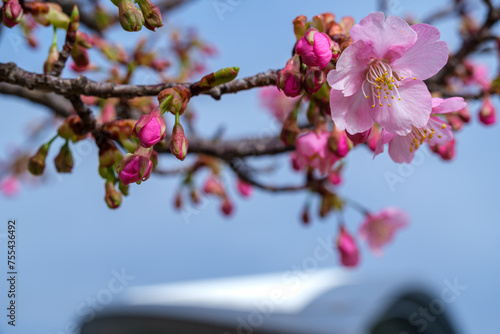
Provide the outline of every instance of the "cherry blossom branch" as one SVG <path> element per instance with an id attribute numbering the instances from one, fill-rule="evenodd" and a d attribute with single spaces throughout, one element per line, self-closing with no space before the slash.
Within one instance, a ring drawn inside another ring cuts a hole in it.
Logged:
<path id="1" fill-rule="evenodd" d="M 118 97 L 125 98 L 130 98 L 144 96 L 153 96 L 157 95 L 164 89 L 173 87 L 177 85 L 182 85 L 188 88 L 192 85 L 189 83 L 174 83 L 170 82 L 154 85 L 119 85 L 111 82 L 101 83 L 91 80 L 84 76 L 80 76 L 75 79 L 64 79 L 54 76 L 34 73 L 26 71 L 18 67 L 13 63 L 0 63 L 0 82 L 5 82 L 21 86 L 30 89 L 53 92 L 60 95 L 81 95 L 94 96 L 102 98 Z M 218 100 L 224 94 L 233 93 L 254 88 L 272 85 L 276 84 L 278 70 L 269 70 L 269 71 L 233 81 L 216 87 L 206 92 L 200 93 L 209 95 Z"/>
<path id="2" fill-rule="evenodd" d="M 252 185 L 257 188 L 271 192 L 288 192 L 301 191 L 308 188 L 313 187 L 316 183 L 320 182 L 324 182 L 324 180 L 315 180 L 309 183 L 306 183 L 302 185 L 292 186 L 283 186 L 267 185 L 260 182 L 256 180 L 251 176 L 245 163 L 240 160 L 231 160 L 228 164 L 229 166 L 241 180 Z"/>
<path id="3" fill-rule="evenodd" d="M 44 93 L 39 91 L 35 91 L 31 90 L 21 87 L 5 83 L 0 83 L 0 94 L 11 95 L 20 97 L 49 108 L 57 115 L 64 117 L 68 117 L 71 113 L 71 105 L 68 100 L 62 97 L 52 93 Z"/>

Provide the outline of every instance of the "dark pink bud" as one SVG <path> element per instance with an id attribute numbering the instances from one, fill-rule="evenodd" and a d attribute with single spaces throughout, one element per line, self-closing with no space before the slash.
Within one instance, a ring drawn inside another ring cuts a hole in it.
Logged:
<path id="1" fill-rule="evenodd" d="M 359 262 L 359 251 L 357 246 L 353 238 L 347 231 L 342 225 L 337 239 L 337 248 L 340 254 L 340 259 L 342 264 L 347 267 L 355 267 Z"/>
<path id="2" fill-rule="evenodd" d="M 376 126 L 374 126 L 373 128 L 372 126 L 371 132 L 368 138 L 367 143 L 368 146 L 371 151 L 375 152 L 376 150 L 377 144 L 380 138 L 381 132 L 380 133 L 380 128 Z"/>
<path id="3" fill-rule="evenodd" d="M 361 143 L 365 143 L 367 141 L 372 129 L 370 127 L 370 129 L 366 131 L 361 133 L 351 134 L 350 133 L 346 131 L 346 134 L 353 144 L 356 145 Z"/>
<path id="4" fill-rule="evenodd" d="M 336 156 L 341 158 L 345 157 L 348 153 L 352 146 L 346 135 L 345 131 L 340 130 L 336 127 L 331 134 L 328 139 L 329 148 Z"/>
<path id="5" fill-rule="evenodd" d="M 117 172 L 119 176 L 120 181 L 125 185 L 135 182 L 139 184 L 142 181 L 146 181 L 150 177 L 153 167 L 153 165 L 149 158 L 149 157 L 139 154 L 135 153 L 134 154 L 128 153 L 120 163 L 117 168 Z"/>
<path id="6" fill-rule="evenodd" d="M 465 123 L 469 123 L 471 118 L 471 115 L 469 109 L 466 107 L 458 111 L 458 115 L 463 122 Z"/>
<path id="7" fill-rule="evenodd" d="M 432 149 L 435 153 L 439 154 L 443 160 L 452 160 L 455 156 L 455 140 L 451 140 L 451 141 L 447 143 L 444 145 L 435 145 Z"/>
<path id="8" fill-rule="evenodd" d="M 234 209 L 233 203 L 232 203 L 228 197 L 225 197 L 223 200 L 221 208 L 221 212 L 222 211 L 224 215 L 229 216 L 231 215 Z"/>
<path id="9" fill-rule="evenodd" d="M 21 20 L 23 16 L 23 10 L 18 0 L 7 0 L 9 1 L 5 2 L 2 8 L 3 16 L 3 21 L 4 25 L 10 28 L 18 24 Z"/>
<path id="10" fill-rule="evenodd" d="M 339 185 L 343 182 L 342 181 L 339 171 L 332 171 L 328 176 L 329 181 L 334 185 Z"/>
<path id="11" fill-rule="evenodd" d="M 140 143 L 144 147 L 149 148 L 165 138 L 166 134 L 166 126 L 163 118 L 159 109 L 160 108 L 155 108 L 150 114 L 146 115 L 142 115 L 136 124 L 133 130 L 132 135 L 138 138 Z"/>
<path id="12" fill-rule="evenodd" d="M 479 113 L 479 119 L 483 124 L 487 125 L 491 125 L 495 123 L 496 121 L 496 110 L 491 101 L 491 99 L 488 95 L 484 99 L 483 105 Z"/>
<path id="13" fill-rule="evenodd" d="M 327 34 L 318 32 L 319 31 L 311 27 L 297 43 L 295 50 L 297 54 L 301 56 L 303 62 L 308 66 L 313 67 L 317 66 L 322 69 L 329 63 L 333 56 L 332 51 L 334 47 L 333 42 Z"/>
<path id="14" fill-rule="evenodd" d="M 179 160 L 183 161 L 187 154 L 189 142 L 185 136 L 184 131 L 180 123 L 175 124 L 172 132 L 172 136 L 169 142 L 169 147 L 173 155 L 177 157 Z"/>
<path id="15" fill-rule="evenodd" d="M 139 7 L 142 12 L 144 19 L 144 24 L 146 28 L 155 32 L 155 28 L 163 27 L 162 20 L 162 16 L 159 8 L 155 5 L 149 0 L 136 0 L 136 2 L 139 6 Z"/>
<path id="16" fill-rule="evenodd" d="M 326 77 L 323 71 L 318 68 L 309 68 L 305 75 L 303 85 L 306 92 L 311 95 L 319 91 L 325 82 L 326 81 Z"/>
<path id="17" fill-rule="evenodd" d="M 301 94 L 303 90 L 302 85 L 302 75 L 300 72 L 300 66 L 301 66 L 299 57 L 297 55 L 289 59 L 284 69 L 280 71 L 279 70 L 277 84 L 278 88 L 284 92 L 286 96 L 291 97 L 295 97 Z"/>

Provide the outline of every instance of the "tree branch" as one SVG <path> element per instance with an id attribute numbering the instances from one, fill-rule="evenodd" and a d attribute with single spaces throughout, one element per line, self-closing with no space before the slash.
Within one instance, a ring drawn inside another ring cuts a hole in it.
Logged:
<path id="1" fill-rule="evenodd" d="M 108 82 L 101 83 L 91 80 L 84 76 L 80 76 L 75 79 L 64 79 L 54 76 L 34 73 L 26 71 L 18 67 L 13 63 L 0 63 L 0 82 L 5 82 L 21 86 L 30 89 L 35 89 L 48 92 L 53 92 L 60 95 L 81 95 L 94 96 L 102 98 L 118 97 L 123 98 L 130 98 L 142 96 L 155 96 L 164 89 L 173 87 L 177 85 L 182 85 L 188 88 L 192 85 L 189 83 L 174 83 L 170 82 L 154 85 L 120 85 Z M 269 71 L 245 78 L 232 81 L 214 88 L 209 91 L 203 93 L 211 96 L 216 99 L 220 99 L 222 94 L 233 93 L 254 88 L 272 85 L 276 84 L 277 74 L 277 70 L 269 70 Z"/>
<path id="2" fill-rule="evenodd" d="M 71 105 L 68 100 L 62 97 L 52 93 L 45 93 L 38 91 L 34 91 L 26 89 L 22 87 L 17 86 L 5 83 L 0 83 L 0 94 L 11 95 L 20 97 L 31 101 L 40 105 L 42 105 L 52 110 L 55 114 L 65 118 L 71 115 L 72 113 Z"/>

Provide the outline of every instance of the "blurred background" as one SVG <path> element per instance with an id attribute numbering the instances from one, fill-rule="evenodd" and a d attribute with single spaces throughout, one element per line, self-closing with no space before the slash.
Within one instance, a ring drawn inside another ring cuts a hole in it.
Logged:
<path id="1" fill-rule="evenodd" d="M 326 242 L 334 246 L 338 220 L 332 216 L 325 220 L 314 219 L 308 227 L 300 223 L 300 216 L 307 194 L 274 194 L 256 190 L 250 199 L 243 199 L 236 193 L 236 179 L 229 169 L 225 175 L 226 186 L 235 200 L 235 211 L 229 219 L 221 215 L 218 200 L 206 198 L 201 206 L 178 212 L 173 207 L 175 191 L 181 182 L 179 178 L 154 175 L 140 186 L 134 185 L 118 210 L 109 210 L 104 201 L 104 185 L 97 173 L 97 148 L 90 141 L 75 145 L 75 167 L 71 175 L 56 175 L 53 165 L 48 162 L 47 171 L 52 175 L 38 185 L 24 183 L 21 193 L 14 197 L 0 196 L 1 248 L 6 253 L 7 219 L 16 219 L 18 236 L 18 323 L 14 329 L 1 320 L 0 331 L 7 333 L 72 333 L 84 306 L 90 304 L 118 271 L 133 276 L 127 287 L 230 276 L 286 271 L 304 267 L 304 260 L 312 256 L 317 245 Z M 425 278 L 438 294 L 446 285 L 445 281 L 456 280 L 467 287 L 457 299 L 446 306 L 461 333 L 499 333 L 498 312 L 500 308 L 500 229 L 498 211 L 500 181 L 498 147 L 498 124 L 487 128 L 477 122 L 478 103 L 470 102 L 473 121 L 458 133 L 456 159 L 446 163 L 425 149 L 410 165 L 397 165 L 385 153 L 374 159 L 368 149 L 360 146 L 347 157 L 341 194 L 360 202 L 375 211 L 387 206 L 397 206 L 407 211 L 411 218 L 410 225 L 399 233 L 381 257 L 376 257 L 362 244 L 362 261 L 356 269 L 343 269 L 355 273 L 359 277 L 379 277 L 389 280 L 403 276 Z M 198 0 L 171 12 L 157 32 L 157 47 L 165 49 L 170 27 L 195 27 L 201 38 L 217 47 L 218 55 L 209 61 L 210 70 L 239 65 L 241 77 L 284 66 L 295 43 L 292 21 L 299 14 L 310 17 L 325 12 L 333 12 L 338 17 L 353 16 L 356 22 L 379 7 L 376 1 L 261 1 L 231 1 L 231 10 L 220 12 L 213 0 Z M 258 89 L 225 96 L 217 102 L 206 96 L 194 98 L 191 103 L 197 113 L 196 125 L 202 135 L 211 136 L 223 125 L 225 138 L 277 133 L 280 127 L 260 104 Z M 35 150 L 53 135 L 49 132 L 28 141 L 26 127 L 44 121 L 51 115 L 47 109 L 14 97 L 0 95 L 0 159 L 7 160 L 15 147 Z M 14 61 L 24 70 L 40 72 L 53 36 L 50 28 L 38 29 L 40 46 L 36 52 L 27 48 L 18 29 L 2 29 L 0 37 L 0 62 Z M 450 1 L 389 0 L 387 13 L 420 20 L 450 5 Z M 298 183 L 303 179 L 293 171 L 286 154 L 279 157 L 255 159 L 254 164 L 265 166 L 276 164 L 280 171 L 266 177 L 277 183 Z M 455 51 L 460 44 L 459 20 L 451 18 L 434 22 L 450 49 Z M 106 34 L 130 49 L 139 37 L 153 33 L 144 29 L 137 33 L 126 33 L 118 25 Z M 348 229 L 356 232 L 363 217 L 349 208 L 344 216 Z M 471 16 L 481 20 L 486 12 L 482 1 L 471 1 Z M 334 252 L 312 270 L 341 266 Z M 498 70 L 494 55 L 474 59 L 489 65 L 492 77 Z M 182 165 L 172 157 L 161 157 L 160 166 L 174 168 Z M 149 72 L 134 77 L 134 83 L 153 83 Z M 0 286 L 0 300 L 6 300 L 6 280 Z M 77 76 L 66 69 L 62 77 Z M 57 150 L 51 150 L 48 161 L 55 156 Z M 398 176 L 397 184 L 387 180 Z"/>

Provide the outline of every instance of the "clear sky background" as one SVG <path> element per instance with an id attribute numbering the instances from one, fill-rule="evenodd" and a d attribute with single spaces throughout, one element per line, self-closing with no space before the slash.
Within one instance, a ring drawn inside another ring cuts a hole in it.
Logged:
<path id="1" fill-rule="evenodd" d="M 103 201 L 105 184 L 97 174 L 97 149 L 89 142 L 75 145 L 76 167 L 71 175 L 56 176 L 52 164 L 48 163 L 47 171 L 53 175 L 39 187 L 25 186 L 21 194 L 15 199 L 0 197 L 0 233 L 5 233 L 8 218 L 18 220 L 19 277 L 18 324 L 15 329 L 7 327 L 3 310 L 0 317 L 0 331 L 6 333 L 70 333 L 71 322 L 78 317 L 79 306 L 107 287 L 114 271 L 124 270 L 134 277 L 129 286 L 290 270 L 312 254 L 319 238 L 331 240 L 338 230 L 334 216 L 322 221 L 315 219 L 307 229 L 298 222 L 306 193 L 277 195 L 256 190 L 251 200 L 243 200 L 236 195 L 234 179 L 227 178 L 227 185 L 236 201 L 236 209 L 231 219 L 221 217 L 218 200 L 208 199 L 200 210 L 186 219 L 172 208 L 173 196 L 180 179 L 155 176 L 139 186 L 134 185 L 119 210 L 109 210 Z M 445 287 L 444 281 L 456 279 L 468 287 L 454 303 L 446 305 L 462 333 L 499 333 L 498 318 L 500 307 L 500 229 L 498 217 L 499 189 L 498 125 L 484 128 L 477 121 L 478 104 L 470 104 L 474 121 L 458 134 L 457 157 L 450 163 L 442 162 L 436 155 L 424 154 L 410 166 L 396 165 L 386 153 L 373 160 L 367 149 L 360 147 L 349 154 L 341 194 L 357 200 L 373 210 L 393 205 L 405 209 L 411 217 L 411 225 L 399 233 L 380 258 L 374 257 L 363 244 L 361 265 L 355 270 L 361 278 L 380 277 L 388 280 L 404 275 L 425 278 L 438 293 Z M 326 11 L 333 12 L 339 17 L 350 15 L 357 21 L 376 9 L 376 1 L 244 1 L 219 17 L 211 0 L 201 0 L 172 13 L 166 20 L 166 28 L 158 30 L 158 47 L 164 49 L 168 26 L 195 26 L 203 38 L 217 46 L 220 55 L 210 63 L 213 70 L 229 66 L 239 66 L 241 77 L 284 66 L 294 44 L 292 21 L 300 13 L 309 17 Z M 257 90 L 225 96 L 217 103 L 206 97 L 197 97 L 191 102 L 198 113 L 197 129 L 204 135 L 214 134 L 222 123 L 227 139 L 279 130 L 268 113 L 260 107 Z M 0 157 L 6 160 L 10 148 L 16 146 L 36 148 L 53 135 L 48 132 L 35 141 L 27 142 L 25 135 L 27 122 L 44 120 L 49 114 L 45 108 L 0 94 Z M 17 28 L 10 31 L 3 29 L 0 41 L 0 62 L 16 61 L 23 69 L 40 72 L 51 40 L 51 28 L 39 29 L 40 47 L 36 53 L 25 48 Z M 390 13 L 402 16 L 409 12 L 419 19 L 446 5 L 447 1 L 396 0 L 391 2 Z M 301 175 L 292 172 L 287 155 L 275 160 L 266 158 L 255 160 L 255 165 L 267 165 L 274 160 L 281 169 L 271 177 L 275 183 L 302 182 Z M 452 51 L 458 47 L 457 21 L 441 21 L 436 24 Z M 133 46 L 137 37 L 153 33 L 144 29 L 139 33 L 125 33 L 118 28 L 109 32 L 127 46 Z M 345 217 L 349 230 L 356 231 L 362 218 L 356 211 L 348 210 Z M 387 172 L 400 175 L 404 181 L 391 188 L 386 179 Z M 338 267 L 339 263 L 336 255 L 320 263 L 318 267 Z M 4 281 L 0 286 L 0 309 L 4 310 L 7 286 Z M 171 157 L 161 158 L 162 167 L 168 168 L 181 165 Z M 151 75 L 145 73 L 135 78 L 137 83 L 151 83 Z M 1 245 L 0 257 L 6 255 L 5 238 Z M 482 16 L 481 6 L 478 0 L 475 15 Z M 490 61 L 492 74 L 498 72 L 495 63 Z M 54 147 L 48 161 L 56 155 Z M 67 70 L 63 76 L 75 75 Z"/>

